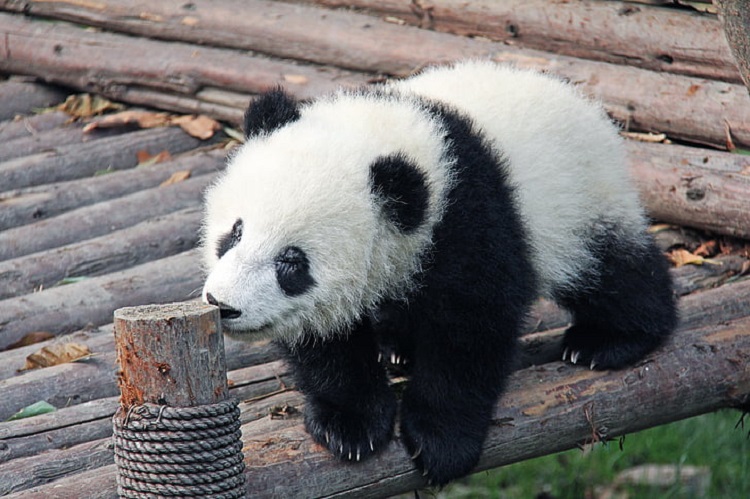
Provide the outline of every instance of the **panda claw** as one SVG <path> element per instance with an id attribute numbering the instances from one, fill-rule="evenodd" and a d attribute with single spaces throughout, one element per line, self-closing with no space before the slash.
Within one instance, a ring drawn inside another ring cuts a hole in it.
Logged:
<path id="1" fill-rule="evenodd" d="M 563 352 L 562 356 L 562 360 L 565 361 L 566 361 L 569 353 L 569 348 L 566 347 Z"/>
<path id="2" fill-rule="evenodd" d="M 596 361 L 594 360 L 592 360 L 590 366 L 590 370 L 592 370 L 593 371 L 597 365 Z"/>
<path id="3" fill-rule="evenodd" d="M 396 362 L 396 357 L 395 353 L 391 353 L 390 360 L 391 364 L 395 364 L 394 365 L 398 362 Z"/>
<path id="4" fill-rule="evenodd" d="M 325 435 L 326 444 L 330 444 L 330 436 L 328 430 L 327 432 L 326 430 Z"/>
<path id="5" fill-rule="evenodd" d="M 374 444 L 372 440 L 370 439 L 369 443 L 371 451 L 373 452 L 375 451 L 374 446 Z"/>
<path id="6" fill-rule="evenodd" d="M 356 461 L 359 462 L 361 458 L 361 454 L 360 449 L 361 448 L 357 447 L 356 456 Z"/>
<path id="7" fill-rule="evenodd" d="M 382 352 L 379 352 L 378 355 L 377 362 L 380 363 L 382 362 L 383 357 Z"/>
<path id="8" fill-rule="evenodd" d="M 422 447 L 420 444 L 420 446 L 411 456 L 411 460 L 416 460 L 421 453 L 422 451 Z"/>
<path id="9" fill-rule="evenodd" d="M 570 359 L 573 364 L 577 364 L 580 354 L 580 351 L 573 351 L 571 354 Z"/>

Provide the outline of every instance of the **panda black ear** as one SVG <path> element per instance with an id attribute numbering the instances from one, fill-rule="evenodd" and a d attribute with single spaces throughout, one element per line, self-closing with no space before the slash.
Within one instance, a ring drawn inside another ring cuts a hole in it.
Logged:
<path id="1" fill-rule="evenodd" d="M 414 232 L 426 219 L 429 200 L 429 192 L 424 173 L 418 169 L 415 163 L 403 154 L 398 153 L 377 158 L 370 166 L 370 181 L 371 191 L 380 202 L 384 215 L 401 231 L 405 233 Z"/>
<path id="2" fill-rule="evenodd" d="M 250 104 L 244 115 L 243 129 L 244 127 L 245 138 L 250 138 L 264 132 L 270 132 L 279 128 L 286 124 L 296 121 L 300 116 L 299 103 L 281 88 L 277 88 L 261 95 Z"/>

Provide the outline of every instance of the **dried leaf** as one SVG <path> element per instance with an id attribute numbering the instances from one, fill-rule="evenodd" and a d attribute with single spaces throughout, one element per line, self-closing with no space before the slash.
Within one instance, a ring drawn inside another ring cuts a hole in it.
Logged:
<path id="1" fill-rule="evenodd" d="M 168 113 L 128 110 L 107 116 L 88 123 L 83 129 L 84 133 L 95 129 L 120 127 L 136 125 L 141 128 L 152 128 L 164 126 L 169 124 L 171 117 Z"/>
<path id="2" fill-rule="evenodd" d="M 8 350 L 22 347 L 27 346 L 44 341 L 54 338 L 54 336 L 52 333 L 44 331 L 35 331 L 37 332 L 32 332 L 25 335 L 19 340 L 8 346 Z"/>
<path id="3" fill-rule="evenodd" d="M 72 342 L 58 343 L 50 345 L 44 347 L 40 350 L 27 356 L 25 365 L 21 370 L 25 370 L 48 367 L 65 363 L 72 362 L 81 358 L 91 355 L 90 349 L 84 344 Z"/>
<path id="4" fill-rule="evenodd" d="M 175 172 L 167 179 L 160 184 L 160 187 L 168 186 L 188 179 L 191 175 L 191 170 L 183 170 Z"/>
<path id="5" fill-rule="evenodd" d="M 152 165 L 168 161 L 172 159 L 171 155 L 168 150 L 164 150 L 155 155 L 151 155 L 148 151 L 141 150 L 136 153 L 138 162 L 137 167 L 151 166 Z"/>
<path id="6" fill-rule="evenodd" d="M 690 264 L 695 265 L 712 264 L 717 265 L 721 265 L 721 263 L 713 260 L 708 259 L 690 252 L 690 251 L 681 248 L 673 250 L 669 253 L 669 257 L 676 267 L 679 267 Z"/>
<path id="7" fill-rule="evenodd" d="M 195 115 L 186 115 L 177 117 L 171 119 L 171 123 L 174 124 L 179 125 L 185 132 L 194 137 L 202 140 L 206 140 L 212 137 L 216 131 L 221 130 L 221 126 L 216 120 L 204 115 L 193 116 Z"/>
<path id="8" fill-rule="evenodd" d="M 39 415 L 49 413 L 56 411 L 56 408 L 47 402 L 42 400 L 28 406 L 22 409 L 7 419 L 6 421 L 10 421 L 22 419 Z"/>
<path id="9" fill-rule="evenodd" d="M 76 118 L 85 118 L 104 113 L 105 111 L 118 110 L 123 109 L 123 105 L 112 102 L 98 95 L 82 94 L 69 96 L 64 103 L 61 104 L 56 108 Z"/>

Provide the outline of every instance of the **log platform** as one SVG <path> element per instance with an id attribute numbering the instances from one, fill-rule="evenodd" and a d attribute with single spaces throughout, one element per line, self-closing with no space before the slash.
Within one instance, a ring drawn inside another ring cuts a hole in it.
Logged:
<path id="1" fill-rule="evenodd" d="M 726 407 L 750 410 L 750 171 L 750 100 L 715 13 L 669 7 L 670 2 L 511 0 L 504 1 L 422 0 L 170 0 L 146 2 L 135 0 L 0 0 L 0 422 L 0 496 L 116 498 L 111 419 L 118 406 L 113 311 L 121 307 L 196 300 L 204 279 L 198 254 L 202 192 L 222 167 L 246 104 L 256 93 L 280 84 L 299 98 L 408 75 L 428 65 L 469 57 L 484 57 L 559 74 L 602 103 L 623 128 L 632 169 L 664 253 L 677 262 L 673 271 L 680 300 L 681 326 L 671 342 L 636 367 L 614 372 L 596 372 L 561 362 L 560 338 L 568 316 L 549 303 L 540 302 L 533 312 L 523 342 L 524 359 L 498 406 L 478 471 L 607 439 Z M 240 400 L 247 497 L 386 497 L 425 486 L 397 437 L 381 455 L 358 465 L 339 464 L 305 434 L 301 418 L 303 401 L 270 343 L 244 344 L 225 339 L 230 394 Z M 85 92 L 164 121 L 155 129 L 129 121 L 116 126 L 79 112 L 74 119 L 65 99 Z M 204 136 L 188 129 L 183 115 L 205 115 L 222 123 Z M 55 411 L 8 421 L 18 411 L 45 400 Z M 86 354 L 73 362 L 45 361 L 71 349 Z"/>

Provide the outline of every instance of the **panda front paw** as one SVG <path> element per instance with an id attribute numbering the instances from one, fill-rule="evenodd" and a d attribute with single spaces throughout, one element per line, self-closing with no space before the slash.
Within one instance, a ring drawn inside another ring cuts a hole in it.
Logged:
<path id="1" fill-rule="evenodd" d="M 409 453 L 417 468 L 421 470 L 429 485 L 442 486 L 455 479 L 469 474 L 479 461 L 485 434 L 480 425 L 461 423 L 461 418 L 452 418 L 448 415 L 416 409 L 404 404 L 402 411 L 401 431 L 403 440 Z"/>
<path id="2" fill-rule="evenodd" d="M 395 398 L 389 397 L 383 397 L 376 405 L 369 410 L 355 407 L 342 409 L 320 400 L 307 400 L 305 412 L 305 425 L 308 432 L 316 442 L 327 448 L 333 455 L 342 460 L 357 462 L 368 458 L 386 447 L 392 438 L 397 406 Z"/>
<path id="3" fill-rule="evenodd" d="M 616 336 L 608 336 L 601 331 L 580 325 L 573 325 L 566 330 L 563 341 L 563 349 L 562 360 L 577 364 L 587 365 L 593 370 L 618 369 L 634 364 L 661 344 L 661 338 L 644 334 L 632 334 Z"/>

